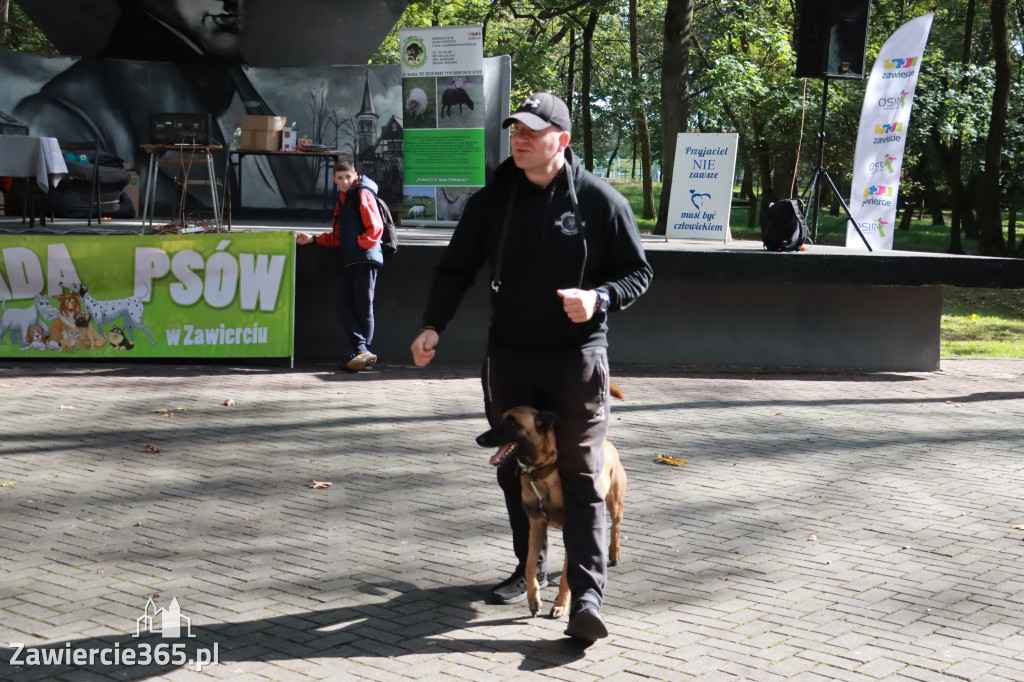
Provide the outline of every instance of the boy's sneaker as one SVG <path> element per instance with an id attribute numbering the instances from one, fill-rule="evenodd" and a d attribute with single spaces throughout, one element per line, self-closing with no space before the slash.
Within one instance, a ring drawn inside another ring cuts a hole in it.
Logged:
<path id="1" fill-rule="evenodd" d="M 516 572 L 500 583 L 490 592 L 490 603 L 508 605 L 517 603 L 523 601 L 526 597 L 526 581 L 525 577 L 522 573 Z M 548 582 L 546 573 L 542 573 L 537 576 L 540 589 L 548 586 Z"/>
<path id="2" fill-rule="evenodd" d="M 352 372 L 356 372 L 373 366 L 377 360 L 377 356 L 368 351 L 364 351 L 352 356 L 347 362 L 345 366 L 346 370 Z"/>

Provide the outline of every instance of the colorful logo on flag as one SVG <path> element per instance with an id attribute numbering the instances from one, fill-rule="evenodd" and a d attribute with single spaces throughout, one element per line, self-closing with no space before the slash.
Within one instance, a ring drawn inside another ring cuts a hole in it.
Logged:
<path id="1" fill-rule="evenodd" d="M 894 187 L 878 185 L 872 185 L 872 186 L 865 188 L 863 196 L 866 198 L 869 197 L 878 197 L 882 196 L 889 197 L 893 196 L 894 191 Z"/>
<path id="2" fill-rule="evenodd" d="M 907 105 L 907 100 L 911 93 L 907 90 L 902 90 L 898 95 L 881 97 L 877 101 L 879 109 L 883 111 L 898 111 Z"/>
<path id="3" fill-rule="evenodd" d="M 913 68 L 917 63 L 917 58 L 913 57 L 907 57 L 903 58 L 884 59 L 884 69 L 889 70 L 899 70 Z"/>
<path id="4" fill-rule="evenodd" d="M 887 135 L 898 132 L 902 132 L 904 129 L 904 122 L 896 122 L 889 124 L 875 124 L 875 135 Z"/>
<path id="5" fill-rule="evenodd" d="M 898 160 L 898 157 L 894 156 L 887 152 L 883 152 L 880 160 L 875 161 L 870 164 L 870 170 L 873 175 L 878 173 L 884 170 L 891 174 L 895 173 L 895 169 L 892 163 Z"/>

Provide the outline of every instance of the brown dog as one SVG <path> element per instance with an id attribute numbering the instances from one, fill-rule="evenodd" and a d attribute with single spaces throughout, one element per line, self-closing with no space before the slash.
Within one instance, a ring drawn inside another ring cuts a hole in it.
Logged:
<path id="1" fill-rule="evenodd" d="M 91 312 L 85 311 L 79 311 L 74 315 L 75 325 L 80 335 L 80 342 L 83 348 L 87 350 L 96 350 L 103 349 L 107 342 L 105 337 L 91 324 L 93 316 Z"/>
<path id="2" fill-rule="evenodd" d="M 498 425 L 479 436 L 476 440 L 480 446 L 500 448 L 489 462 L 497 467 L 510 456 L 514 456 L 521 475 L 522 501 L 530 523 L 529 548 L 526 563 L 527 602 L 534 616 L 540 611 L 541 605 L 536 569 L 539 554 L 546 541 L 548 526 L 562 529 L 564 502 L 557 465 L 556 429 L 560 421 L 558 416 L 549 412 L 541 412 L 531 407 L 521 406 L 507 411 Z M 604 461 L 600 479 L 600 484 L 611 519 L 608 566 L 617 565 L 620 557 L 619 535 L 624 506 L 626 475 L 614 446 L 606 440 L 604 444 Z M 568 557 L 565 558 L 558 594 L 550 615 L 556 619 L 568 614 L 570 595 L 567 580 Z"/>
<path id="3" fill-rule="evenodd" d="M 75 322 L 75 315 L 81 311 L 81 304 L 77 293 L 57 294 L 58 304 L 58 314 L 51 324 L 49 335 L 51 340 L 58 342 L 66 351 L 65 332 L 76 331 Z"/>

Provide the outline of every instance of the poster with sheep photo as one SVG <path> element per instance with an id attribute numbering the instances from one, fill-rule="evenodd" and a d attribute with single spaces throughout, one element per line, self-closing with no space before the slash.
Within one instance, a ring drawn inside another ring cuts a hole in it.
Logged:
<path id="1" fill-rule="evenodd" d="M 404 113 L 404 225 L 452 225 L 460 218 L 469 197 L 484 184 L 485 170 L 484 137 L 484 93 L 482 31 L 480 26 L 410 28 L 400 30 L 403 105 Z"/>

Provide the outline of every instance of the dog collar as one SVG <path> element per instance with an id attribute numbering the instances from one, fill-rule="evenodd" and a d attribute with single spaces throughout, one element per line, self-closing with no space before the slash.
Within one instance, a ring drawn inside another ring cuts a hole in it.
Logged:
<path id="1" fill-rule="evenodd" d="M 555 471 L 557 467 L 554 463 L 538 470 L 534 470 L 529 473 L 530 477 L 534 479 L 540 479 L 545 478 Z"/>

